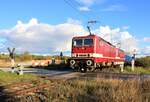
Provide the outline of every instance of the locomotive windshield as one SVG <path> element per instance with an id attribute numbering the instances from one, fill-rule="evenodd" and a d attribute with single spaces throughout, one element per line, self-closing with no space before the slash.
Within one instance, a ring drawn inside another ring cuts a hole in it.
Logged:
<path id="1" fill-rule="evenodd" d="M 73 46 L 92 46 L 93 44 L 93 39 L 89 39 L 91 38 L 87 39 L 74 39 L 73 42 Z"/>
<path id="2" fill-rule="evenodd" d="M 81 39 L 75 39 L 73 42 L 73 46 L 82 46 L 83 42 L 83 40 Z"/>
<path id="3" fill-rule="evenodd" d="M 93 39 L 84 39 L 84 44 L 85 46 L 89 46 L 93 45 Z"/>

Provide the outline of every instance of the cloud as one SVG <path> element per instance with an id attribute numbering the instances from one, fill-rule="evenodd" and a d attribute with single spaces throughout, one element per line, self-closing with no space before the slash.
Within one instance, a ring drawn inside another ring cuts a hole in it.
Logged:
<path id="1" fill-rule="evenodd" d="M 115 11 L 127 11 L 127 7 L 123 5 L 119 4 L 114 4 L 116 5 L 111 5 L 101 10 L 104 11 L 112 12 Z"/>
<path id="2" fill-rule="evenodd" d="M 82 35 L 86 34 L 86 33 L 81 25 L 75 20 L 70 19 L 66 22 L 61 24 L 56 25 L 52 25 L 43 23 L 39 23 L 37 19 L 33 18 L 27 23 L 23 23 L 22 21 L 18 21 L 17 24 L 13 28 L 4 30 L 0 30 L 0 37 L 6 40 L 6 42 L 7 43 L 3 44 L 3 48 L 1 48 L 1 50 L 5 49 L 8 47 L 14 47 L 19 51 L 28 51 L 34 53 L 50 53 L 58 51 L 66 51 L 70 50 L 71 42 L 71 38 L 76 35 Z M 1 41 L 0 43 L 2 44 Z"/>
<path id="3" fill-rule="evenodd" d="M 144 40 L 146 42 L 150 42 L 150 37 L 145 37 Z"/>
<path id="4" fill-rule="evenodd" d="M 3 48 L 5 43 L 6 43 L 6 39 L 1 37 L 0 40 L 0 49 Z"/>
<path id="5" fill-rule="evenodd" d="M 110 42 L 119 47 L 127 52 L 131 52 L 135 49 L 139 50 L 138 49 L 138 40 L 131 35 L 128 31 L 122 31 L 121 28 L 118 28 L 112 29 L 108 26 L 100 26 L 99 29 L 98 28 L 95 32 L 99 33 L 100 32 L 99 36 L 100 36 L 109 42 Z"/>
<path id="6" fill-rule="evenodd" d="M 80 6 L 78 9 L 81 11 L 88 12 L 86 11 L 91 11 L 90 7 L 96 4 L 102 4 L 107 0 L 76 0 Z"/>
<path id="7" fill-rule="evenodd" d="M 140 49 L 138 53 L 137 52 L 137 56 L 141 57 L 146 56 L 150 56 L 150 46 L 146 46 L 146 47 Z"/>
<path id="8" fill-rule="evenodd" d="M 127 30 L 131 27 L 129 26 L 124 26 L 123 25 L 122 30 Z"/>
<path id="9" fill-rule="evenodd" d="M 67 23 L 72 24 L 81 25 L 81 22 L 79 20 L 71 19 L 73 18 L 68 18 Z"/>
<path id="10" fill-rule="evenodd" d="M 85 11 L 84 12 L 90 11 L 90 8 L 83 6 L 84 7 L 79 7 L 80 12 L 81 11 Z"/>
<path id="11" fill-rule="evenodd" d="M 28 51 L 32 53 L 51 54 L 57 52 L 63 51 L 68 52 L 66 51 L 71 51 L 71 40 L 73 36 L 79 36 L 88 35 L 88 32 L 84 28 L 80 21 L 69 18 L 65 23 L 54 25 L 43 23 L 39 23 L 37 19 L 33 18 L 27 23 L 23 23 L 22 21 L 18 21 L 16 25 L 10 29 L 0 30 L 0 39 L 5 39 L 5 43 L 1 41 L 0 42 L 3 46 L 3 48 L 1 48 L 0 47 L 1 51 L 7 48 L 8 47 L 15 47 L 19 52 L 22 51 Z M 113 43 L 114 45 L 118 45 L 116 44 L 121 43 L 121 48 L 128 52 L 134 51 L 133 50 L 134 48 L 138 49 L 138 43 L 137 39 L 132 36 L 128 31 L 121 30 L 121 28 L 117 28 L 113 29 L 108 26 L 100 26 L 99 28 L 94 30 L 93 32 L 94 32 L 106 40 Z"/>
<path id="12" fill-rule="evenodd" d="M 94 4 L 96 1 L 97 0 L 75 0 L 78 2 L 86 6 L 90 6 Z"/>
<path id="13" fill-rule="evenodd" d="M 145 47 L 145 53 L 150 56 L 150 46 L 146 46 L 148 47 Z"/>

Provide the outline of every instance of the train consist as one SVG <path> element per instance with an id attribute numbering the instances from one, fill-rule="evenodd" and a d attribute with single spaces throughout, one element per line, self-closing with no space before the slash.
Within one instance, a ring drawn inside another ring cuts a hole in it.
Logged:
<path id="1" fill-rule="evenodd" d="M 100 69 L 105 67 L 108 66 L 115 66 L 117 65 L 122 66 L 124 65 L 125 57 L 125 52 L 122 50 L 116 47 L 102 38 L 98 36 L 94 35 L 90 35 L 86 36 L 83 36 L 73 37 L 72 41 L 72 45 L 71 58 L 69 60 L 69 64 L 72 69 L 76 70 L 80 70 L 82 72 L 86 72 L 87 70 L 92 71 L 94 71 L 96 69 L 100 68 Z"/>

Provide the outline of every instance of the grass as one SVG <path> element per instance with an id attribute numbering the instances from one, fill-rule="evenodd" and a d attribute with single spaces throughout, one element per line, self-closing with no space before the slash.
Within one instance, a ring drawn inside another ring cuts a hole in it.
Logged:
<path id="1" fill-rule="evenodd" d="M 17 95 L 12 96 L 6 100 L 3 101 L 5 101 L 10 100 L 8 101 L 15 102 L 29 102 L 33 101 L 40 102 L 150 102 L 150 79 L 148 80 L 144 80 L 141 82 L 138 80 L 113 80 L 107 79 L 87 80 L 89 79 L 83 80 L 79 79 L 64 81 L 66 80 L 49 80 L 41 79 L 40 77 L 30 74 L 25 74 L 21 76 L 18 75 L 14 73 L 15 74 L 0 71 L 0 91 L 2 90 L 1 87 L 2 85 L 3 90 L 11 91 L 8 86 L 14 84 L 22 82 L 28 82 L 34 84 L 34 86 L 39 86 L 43 83 L 48 84 L 49 87 L 46 89 L 42 89 L 38 92 L 36 92 L 32 94 L 28 94 L 16 96 Z M 135 72 L 131 71 L 131 67 L 128 66 L 124 68 L 124 73 L 133 73 L 146 74 L 150 74 L 150 69 L 147 68 L 147 69 L 139 67 L 135 67 Z M 60 65 L 52 65 L 47 68 L 52 69 L 59 66 Z M 115 69 L 116 72 L 120 69 Z M 21 87 L 18 84 L 18 88 Z M 147 93 L 148 91 L 148 94 L 144 94 Z M 62 68 L 63 70 L 63 65 Z"/>
<path id="2" fill-rule="evenodd" d="M 139 67 L 136 66 L 134 69 L 134 70 L 133 72 L 131 66 L 125 66 L 123 70 L 123 73 L 127 73 L 140 74 L 150 74 L 150 67 L 147 68 Z M 121 71 L 119 67 L 117 68 L 109 68 L 111 69 L 104 68 L 103 71 L 106 72 L 104 71 L 111 72 L 120 73 Z"/>
<path id="3" fill-rule="evenodd" d="M 124 73 L 132 73 L 145 74 L 150 74 L 150 68 L 136 67 L 135 67 L 134 71 L 132 71 L 130 66 L 126 66 L 124 69 Z"/>
<path id="4" fill-rule="evenodd" d="M 55 83 L 54 87 L 51 87 L 51 83 L 48 90 L 43 90 L 39 96 L 38 98 L 42 99 L 44 102 L 142 102 L 142 101 L 144 102 L 145 100 L 146 99 L 150 101 L 150 99 L 149 95 L 148 97 L 147 95 L 145 99 L 142 97 L 142 91 L 140 88 L 140 83 L 139 81 L 131 80 L 126 81 L 118 80 L 107 80 L 101 79 L 103 80 L 73 80 L 67 81 L 57 80 L 54 82 L 52 83 Z M 30 95 L 19 97 L 22 99 L 29 97 L 34 99 L 35 96 L 37 96 L 37 94 L 33 94 L 35 95 Z M 22 100 L 22 102 L 26 101 L 24 100 Z M 36 102 L 40 102 L 42 101 L 38 101 Z M 149 83 L 150 81 L 146 82 Z M 143 98 L 143 100 L 141 99 Z M 42 98 L 43 96 L 43 99 Z"/>
<path id="5" fill-rule="evenodd" d="M 0 84 L 3 85 L 9 84 L 13 83 L 20 82 L 30 81 L 37 80 L 37 76 L 31 74 L 19 75 L 15 74 L 17 73 L 12 73 L 4 72 L 0 71 Z"/>
<path id="6" fill-rule="evenodd" d="M 144 96 L 143 95 L 148 89 L 150 93 L 150 80 L 143 80 L 143 83 L 137 80 L 117 80 L 107 79 L 87 80 L 89 79 L 84 80 L 79 79 L 64 81 L 66 80 L 48 80 L 42 79 L 36 76 L 28 74 L 22 76 L 18 76 L 17 74 L 8 73 L 4 72 L 0 72 L 0 86 L 2 86 L 9 91 L 11 91 L 7 85 L 10 84 L 21 82 L 29 82 L 34 84 L 34 86 L 40 86 L 42 82 L 43 83 L 48 84 L 49 87 L 45 89 L 40 90 L 39 92 L 35 92 L 34 94 L 28 94 L 16 96 L 16 95 L 10 98 L 11 102 L 29 102 L 33 101 L 40 102 L 141 102 L 146 100 L 150 101 L 150 95 Z M 18 85 L 18 87 L 22 87 L 20 86 Z"/>

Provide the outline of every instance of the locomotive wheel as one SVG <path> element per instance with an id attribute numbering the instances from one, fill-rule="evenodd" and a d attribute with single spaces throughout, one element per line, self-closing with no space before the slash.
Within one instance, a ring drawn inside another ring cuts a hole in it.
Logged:
<path id="1" fill-rule="evenodd" d="M 87 68 L 80 68 L 80 71 L 83 73 L 87 72 Z"/>
<path id="2" fill-rule="evenodd" d="M 79 70 L 78 66 L 77 68 L 76 66 L 74 69 L 75 72 L 78 72 Z"/>

